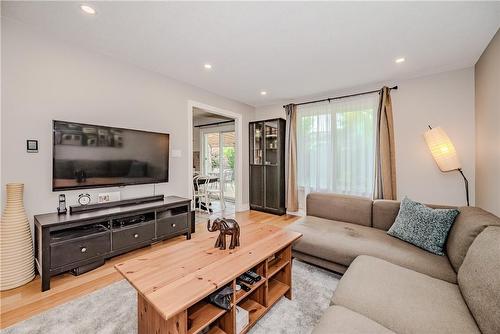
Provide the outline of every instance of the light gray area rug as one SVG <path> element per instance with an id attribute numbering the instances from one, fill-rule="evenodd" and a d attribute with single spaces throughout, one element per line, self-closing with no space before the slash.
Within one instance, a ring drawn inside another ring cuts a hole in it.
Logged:
<path id="1" fill-rule="evenodd" d="M 1 334 L 37 333 L 42 334 L 85 334 L 89 333 L 110 334 L 132 334 L 137 333 L 137 302 L 135 290 L 124 280 L 54 308 L 1 331 Z M 339 276 L 327 271 L 296 260 L 293 261 L 293 300 L 282 298 L 253 328 L 249 333 L 254 334 L 271 333 L 290 334 L 309 334 L 327 307 L 339 280 Z"/>
<path id="2" fill-rule="evenodd" d="M 294 259 L 292 270 L 293 281 L 292 300 L 285 298 L 281 298 L 257 323 L 249 333 L 254 334 L 309 334 L 315 326 L 326 309 L 330 306 L 330 302 L 339 280 L 341 277 L 333 273 Z"/>

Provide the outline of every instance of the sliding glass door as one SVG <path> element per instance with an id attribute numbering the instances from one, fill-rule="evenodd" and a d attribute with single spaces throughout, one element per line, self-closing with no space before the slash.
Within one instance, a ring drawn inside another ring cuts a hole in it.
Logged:
<path id="1" fill-rule="evenodd" d="M 202 170 L 202 174 L 219 178 L 219 183 L 225 200 L 234 201 L 235 199 L 235 166 L 236 150 L 235 131 L 216 131 L 204 130 L 202 137 L 203 159 Z"/>

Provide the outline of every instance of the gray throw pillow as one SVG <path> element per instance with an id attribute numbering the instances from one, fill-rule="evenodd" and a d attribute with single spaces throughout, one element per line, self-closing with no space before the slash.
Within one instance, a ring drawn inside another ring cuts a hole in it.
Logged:
<path id="1" fill-rule="evenodd" d="M 394 223 L 388 231 L 388 234 L 395 237 L 438 255 L 444 255 L 443 248 L 448 234 L 452 226 L 459 211 L 455 209 L 433 209 L 405 197 L 401 203 L 399 212 Z"/>

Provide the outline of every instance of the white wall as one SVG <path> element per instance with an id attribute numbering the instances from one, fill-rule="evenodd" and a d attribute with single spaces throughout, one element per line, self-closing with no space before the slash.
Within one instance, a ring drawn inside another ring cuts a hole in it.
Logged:
<path id="1" fill-rule="evenodd" d="M 462 164 L 463 170 L 469 181 L 469 186 L 471 205 L 475 204 L 475 162 L 474 95 L 474 73 L 472 68 L 439 74 L 399 83 L 399 90 L 393 94 L 393 108 L 395 125 L 398 198 L 405 196 L 429 203 L 457 205 L 465 205 L 465 191 L 462 176 L 457 172 L 441 173 L 435 163 L 424 141 L 423 134 L 429 124 L 434 127 L 441 126 L 447 133 L 455 146 Z"/>
<path id="2" fill-rule="evenodd" d="M 443 127 L 455 145 L 463 165 L 463 170 L 470 182 L 471 204 L 474 205 L 475 173 L 474 159 L 475 155 L 474 114 L 474 72 L 472 67 L 460 70 L 454 71 L 397 82 L 380 83 L 331 93 L 301 100 L 290 100 L 280 104 L 256 108 L 254 120 L 285 116 L 282 105 L 286 103 L 303 101 L 312 99 L 342 95 L 368 90 L 378 89 L 384 85 L 390 86 L 397 84 L 400 89 L 392 92 L 395 132 L 398 198 L 402 199 L 405 195 L 413 199 L 428 203 L 459 205 L 465 205 L 465 192 L 462 178 L 458 172 L 443 173 L 439 171 L 424 141 L 423 134 L 427 130 L 427 125 Z"/>
<path id="3" fill-rule="evenodd" d="M 253 120 L 261 120 L 277 118 L 281 118 L 286 119 L 286 115 L 285 111 L 283 107 L 284 104 L 288 103 L 297 102 L 292 100 L 293 101 L 287 101 L 286 103 L 259 107 L 256 108 L 255 111 Z"/>
<path id="4" fill-rule="evenodd" d="M 188 99 L 238 113 L 243 115 L 243 203 L 248 203 L 248 122 L 254 111 L 253 107 L 218 96 L 197 88 L 116 60 L 104 55 L 88 52 L 75 45 L 54 40 L 18 23 L 2 18 L 2 119 L 1 173 L 2 193 L 7 182 L 21 182 L 25 184 L 25 205 L 28 216 L 55 211 L 58 193 L 51 192 L 52 172 L 52 120 L 55 119 L 171 133 L 171 149 L 180 150 L 183 156 L 170 158 L 170 182 L 156 186 L 156 193 L 187 196 L 191 185 L 187 184 L 188 174 L 192 167 L 192 156 L 187 155 L 188 141 L 188 112 Z M 153 185 L 119 187 L 123 198 L 153 195 Z M 25 144 L 28 139 L 39 139 L 39 154 L 26 154 Z M 74 204 L 80 191 L 66 191 L 68 204 Z M 96 200 L 97 193 L 118 188 L 87 190 Z"/>
<path id="5" fill-rule="evenodd" d="M 500 216 L 500 87 L 500 29 L 491 42 L 478 61 L 475 67 L 475 86 L 476 98 L 475 102 L 476 116 L 476 204 L 486 210 Z"/>

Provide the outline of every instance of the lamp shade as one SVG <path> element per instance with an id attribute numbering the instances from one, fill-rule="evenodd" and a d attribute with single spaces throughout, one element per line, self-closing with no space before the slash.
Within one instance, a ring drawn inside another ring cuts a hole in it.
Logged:
<path id="1" fill-rule="evenodd" d="M 435 127 L 425 132 L 424 135 L 427 144 L 440 170 L 443 172 L 460 169 L 461 165 L 459 160 L 454 146 L 450 139 L 444 130 L 440 127 Z"/>

